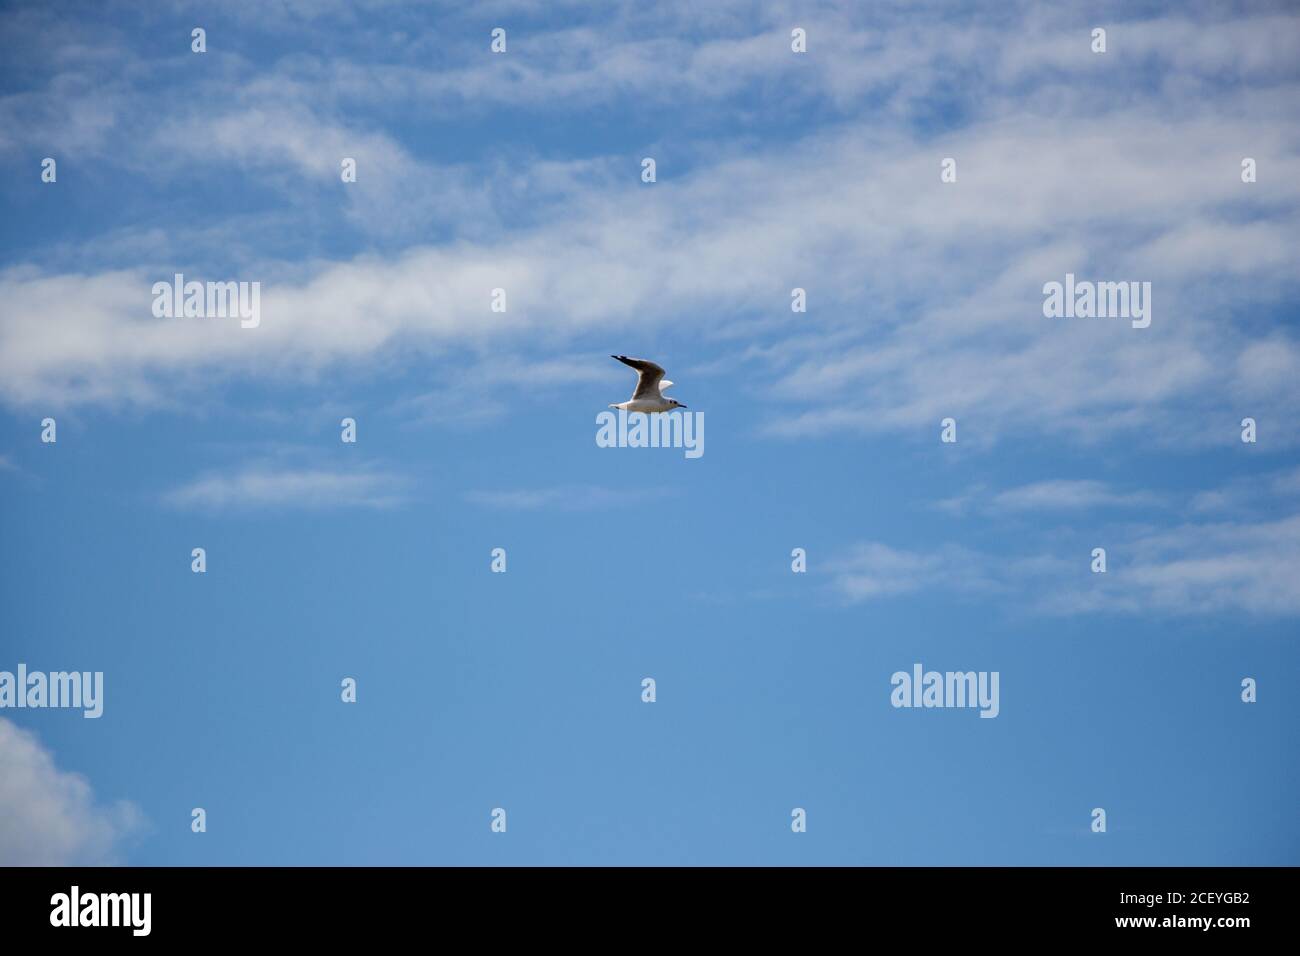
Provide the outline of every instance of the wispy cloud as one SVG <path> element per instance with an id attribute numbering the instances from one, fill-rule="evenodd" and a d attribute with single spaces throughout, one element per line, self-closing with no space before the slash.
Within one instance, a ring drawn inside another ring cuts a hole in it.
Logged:
<path id="1" fill-rule="evenodd" d="M 216 155 L 274 183 L 272 153 L 286 156 L 283 192 L 336 188 L 333 154 L 358 145 L 382 174 L 336 200 L 350 214 L 397 221 L 407 210 L 444 208 L 459 227 L 450 239 L 413 233 L 413 246 L 304 262 L 287 271 L 267 249 L 254 248 L 244 278 L 264 278 L 261 328 L 248 331 L 204 320 L 155 320 L 149 315 L 151 268 L 52 270 L 33 264 L 0 273 L 0 400 L 10 404 L 153 403 L 195 381 L 211 386 L 238 375 L 297 385 L 340 363 L 377 372 L 415 353 L 446 369 L 453 354 L 484 354 L 528 340 L 539 358 L 569 353 L 584 335 L 686 327 L 716 351 L 696 363 L 746 357 L 773 385 L 755 397 L 764 434 L 788 438 L 855 432 L 921 433 L 947 415 L 981 423 L 962 440 L 983 441 L 1035 429 L 1095 438 L 1124 432 L 1182 445 L 1231 437 L 1199 425 L 1226 395 L 1269 422 L 1300 418 L 1300 396 L 1284 385 L 1300 376 L 1300 344 L 1285 330 L 1260 340 L 1245 314 L 1285 302 L 1297 289 L 1290 249 L 1300 217 L 1300 139 L 1293 133 L 1300 85 L 1290 67 L 1300 50 L 1295 18 L 1276 13 L 1222 22 L 1207 6 L 1181 17 L 1123 22 L 1124 49 L 1163 78 L 1141 99 L 1125 94 L 1134 76 L 1118 53 L 1099 70 L 1082 29 L 992 4 L 985 25 L 915 30 L 912 6 L 885 9 L 879 24 L 823 6 L 808 20 L 814 54 L 801 61 L 789 54 L 787 14 L 734 5 L 711 14 L 712 38 L 681 40 L 686 7 L 596 25 L 553 47 L 523 30 L 515 48 L 569 64 L 477 55 L 432 71 L 413 46 L 391 71 L 363 59 L 329 66 L 301 56 L 238 88 L 217 125 Z M 539 83 L 568 85 L 539 92 L 549 111 L 591 110 L 594 89 L 632 97 L 660 84 L 656 57 L 666 50 L 680 61 L 664 97 L 699 97 L 798 77 L 798 101 L 834 105 L 800 140 L 773 142 L 725 133 L 683 155 L 661 152 L 660 182 L 644 189 L 634 153 L 507 164 L 479 155 L 472 175 L 437 162 L 397 134 L 337 117 L 389 114 L 395 91 L 422 90 L 443 109 L 484 110 Z M 1152 280 L 1156 315 L 1147 331 L 1105 321 L 1052 321 L 1041 316 L 1041 285 L 1068 272 Z M 1246 142 L 1268 179 L 1244 187 L 1221 144 Z M 751 316 L 780 315 L 793 285 L 809 289 L 811 311 L 755 329 Z M 952 108 L 918 127 L 916 114 L 941 91 Z M 937 161 L 947 154 L 959 158 L 959 182 L 940 184 Z M 493 213 L 539 193 L 519 224 Z M 488 312 L 489 291 L 509 289 L 509 313 Z M 433 175 L 438 188 L 405 201 L 407 185 Z M 1012 23 L 1034 40 L 1007 44 L 1000 32 Z M 181 104 L 169 114 L 184 128 L 195 108 Z M 1197 37 L 1191 57 L 1176 39 Z M 1296 440 L 1275 428 L 1271 442 Z"/>
<path id="2" fill-rule="evenodd" d="M 666 492 L 662 489 L 616 489 L 587 485 L 566 485 L 546 488 L 503 490 L 478 490 L 467 492 L 464 497 L 471 503 L 490 508 L 515 511 L 537 511 L 542 510 L 583 511 L 632 506 L 663 496 Z"/>
<path id="3" fill-rule="evenodd" d="M 972 489 L 958 496 L 938 502 L 936 507 L 951 513 L 960 513 L 971 510 L 997 514 L 1050 511 L 1065 511 L 1095 508 L 1124 508 L 1151 507 L 1159 504 L 1159 498 L 1150 492 L 1140 491 L 1120 491 L 1102 481 L 1083 479 L 1059 479 L 1035 482 L 992 493 L 982 488 Z"/>
<path id="4" fill-rule="evenodd" d="M 978 566 L 963 549 L 953 547 L 929 553 L 899 549 L 879 542 L 867 542 L 853 546 L 846 555 L 834 561 L 831 566 L 833 585 L 842 597 L 854 603 L 912 593 L 926 587 L 940 588 L 957 584 L 953 572 Z M 961 575 L 962 589 L 980 585 L 984 579 L 977 574 L 973 577 Z"/>
<path id="5" fill-rule="evenodd" d="M 1291 469 L 1269 470 L 1249 476 L 1237 477 L 1221 487 L 1200 492 L 1191 499 L 1190 509 L 1197 514 L 1250 513 L 1264 508 L 1273 509 L 1293 498 L 1300 497 L 1300 466 Z"/>
<path id="6" fill-rule="evenodd" d="M 348 508 L 390 508 L 402 504 L 407 498 L 410 483 L 403 477 L 374 468 L 360 469 L 297 468 L 266 464 L 248 466 L 228 473 L 210 473 L 163 494 L 163 503 L 174 507 L 225 510 L 272 508 L 307 509 Z"/>
<path id="7" fill-rule="evenodd" d="M 458 363 L 451 364 L 436 388 L 394 402 L 393 411 L 414 423 L 471 427 L 501 418 L 512 410 L 535 403 L 542 395 L 555 402 L 557 394 L 576 385 L 613 381 L 618 374 L 590 357 L 559 355 L 547 358 L 524 353 L 502 352 L 479 356 L 467 355 Z"/>
<path id="8" fill-rule="evenodd" d="M 58 769 L 51 753 L 43 747 L 34 735 L 0 716 L 0 850 L 0 864 L 22 866 L 109 865 L 117 862 L 126 841 L 142 830 L 145 818 L 137 806 L 124 800 L 106 806 L 98 802 L 88 781 L 81 775 Z"/>
<path id="9" fill-rule="evenodd" d="M 954 546 L 908 551 L 877 542 L 854 545 L 831 564 L 830 587 L 844 602 L 857 603 L 907 595 L 925 590 L 965 597 L 993 593 L 1014 597 L 1016 609 L 1047 615 L 1105 612 L 1186 615 L 1234 611 L 1252 614 L 1292 616 L 1300 613 L 1300 513 L 1277 519 L 1246 522 L 1186 523 L 1167 530 L 1113 528 L 1097 533 L 1097 545 L 1106 547 L 1108 566 L 1104 575 L 1090 572 L 1091 552 L 1086 547 L 1068 555 L 1033 542 L 1019 553 L 976 551 Z"/>
<path id="10" fill-rule="evenodd" d="M 1045 601 L 1045 609 L 1066 613 L 1096 610 L 1112 610 L 1139 613 L 1151 610 L 1180 614 L 1232 611 L 1270 615 L 1300 615 L 1300 513 L 1275 520 L 1237 523 L 1187 524 L 1165 531 L 1143 534 L 1109 549 L 1111 568 L 1094 587 L 1072 586 Z"/>

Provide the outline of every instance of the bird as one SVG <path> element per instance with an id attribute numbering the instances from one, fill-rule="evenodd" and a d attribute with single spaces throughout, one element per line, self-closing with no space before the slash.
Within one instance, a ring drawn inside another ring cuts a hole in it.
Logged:
<path id="1" fill-rule="evenodd" d="M 670 411 L 677 408 L 687 408 L 687 406 L 662 394 L 673 382 L 664 379 L 665 371 L 662 367 L 651 361 L 613 354 L 611 357 L 637 370 L 639 374 L 637 386 L 630 400 L 620 403 L 608 406 L 629 412 L 657 413 Z"/>

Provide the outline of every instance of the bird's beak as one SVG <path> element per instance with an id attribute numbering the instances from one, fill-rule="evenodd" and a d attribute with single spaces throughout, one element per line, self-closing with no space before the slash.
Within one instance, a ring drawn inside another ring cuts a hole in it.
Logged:
<path id="1" fill-rule="evenodd" d="M 680 403 L 678 407 L 683 408 L 687 408 L 689 407 L 685 405 Z"/>

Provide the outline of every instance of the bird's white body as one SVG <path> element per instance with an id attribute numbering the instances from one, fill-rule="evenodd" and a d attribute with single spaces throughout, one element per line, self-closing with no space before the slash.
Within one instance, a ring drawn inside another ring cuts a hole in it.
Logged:
<path id="1" fill-rule="evenodd" d="M 616 355 L 612 357 L 638 371 L 638 383 L 633 395 L 629 400 L 608 406 L 628 412 L 651 414 L 665 412 L 678 408 L 687 408 L 683 404 L 663 394 L 664 390 L 673 385 L 672 381 L 664 379 L 664 369 L 655 363 L 645 360 Z"/>
<path id="2" fill-rule="evenodd" d="M 623 410 L 629 412 L 637 412 L 650 414 L 669 411 L 676 407 L 681 407 L 674 403 L 662 397 L 658 399 L 633 399 L 620 403 L 610 405 L 609 407 Z"/>

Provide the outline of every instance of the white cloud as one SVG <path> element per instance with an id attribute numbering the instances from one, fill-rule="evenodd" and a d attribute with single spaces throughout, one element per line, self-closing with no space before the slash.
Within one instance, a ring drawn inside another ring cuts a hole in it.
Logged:
<path id="1" fill-rule="evenodd" d="M 1087 508 L 1101 506 L 1145 506 L 1155 502 L 1155 496 L 1142 492 L 1118 492 L 1103 482 L 1092 480 L 1053 480 L 1032 483 L 996 493 L 989 504 L 993 511 L 1027 511 Z"/>
<path id="2" fill-rule="evenodd" d="M 1109 609 L 1139 613 L 1149 610 L 1186 614 L 1232 611 L 1270 615 L 1300 615 L 1300 514 L 1277 519 L 1246 523 L 1187 524 L 1167 531 L 1145 534 L 1108 553 L 1110 562 L 1105 589 L 1073 587 L 1050 601 L 1062 612 Z"/>
<path id="3" fill-rule="evenodd" d="M 295 97 L 338 111 L 363 107 L 385 115 L 412 98 L 438 117 L 471 115 L 520 106 L 549 113 L 617 107 L 630 96 L 644 108 L 670 106 L 699 115 L 726 108 L 734 98 L 757 87 L 778 88 L 782 94 L 765 105 L 771 110 L 817 107 L 847 111 L 870 102 L 891 118 L 906 118 L 979 91 L 993 109 L 1012 97 L 1036 104 L 1064 99 L 1075 109 L 1097 108 L 1078 81 L 1106 91 L 1108 101 L 1133 99 L 1133 76 L 1124 67 L 1133 62 L 1168 76 L 1168 86 L 1195 95 L 1233 81 L 1266 90 L 1294 79 L 1284 66 L 1295 51 L 1294 19 L 1285 12 L 1229 16 L 1208 6 L 1185 8 L 1180 16 L 1134 20 L 1126 9 L 1091 11 L 1111 27 L 1113 51 L 1104 61 L 1089 51 L 1091 22 L 1028 2 L 988 3 L 954 23 L 950 4 L 913 2 L 876 4 L 860 10 L 834 1 L 801 3 L 796 11 L 783 3 L 642 4 L 629 0 L 567 12 L 565 29 L 512 25 L 509 56 L 485 56 L 486 45 L 449 45 L 436 38 L 408 45 L 383 37 L 384 62 L 342 63 L 305 54 L 286 58 L 243 88 L 260 94 L 291 89 Z M 808 31 L 809 54 L 792 56 L 789 31 L 796 23 Z M 517 20 L 518 9 L 500 12 Z M 470 29 L 484 29 L 481 17 Z"/>
<path id="4" fill-rule="evenodd" d="M 854 603 L 909 594 L 925 588 L 952 589 L 959 592 L 984 591 L 995 586 L 994 580 L 984 571 L 981 556 L 958 546 L 947 546 L 931 552 L 898 549 L 879 542 L 867 542 L 853 546 L 848 553 L 832 562 L 832 586 L 847 602 Z"/>
<path id="5" fill-rule="evenodd" d="M 489 192 L 465 168 L 422 162 L 387 134 L 350 127 L 318 116 L 300 106 L 273 102 L 213 116 L 200 114 L 164 123 L 155 131 L 149 154 L 156 157 L 149 174 L 192 175 L 197 164 L 219 164 L 227 170 L 233 165 L 263 184 L 278 183 L 282 192 L 304 204 L 309 202 L 346 203 L 349 221 L 364 229 L 390 238 L 426 234 L 431 222 L 456 223 L 460 234 L 477 235 L 497 221 Z M 346 157 L 356 161 L 356 182 L 341 182 L 341 161 Z"/>
<path id="6" fill-rule="evenodd" d="M 217 320 L 156 320 L 149 315 L 151 275 L 120 271 L 91 276 L 46 276 L 25 268 L 0 274 L 0 392 L 8 402 L 154 402 L 184 375 L 218 380 L 239 372 L 285 379 L 338 363 L 390 355 L 404 342 L 427 356 L 456 345 L 483 348 L 524 336 L 553 349 L 592 329 L 690 321 L 704 335 L 724 335 L 740 315 L 774 311 L 798 282 L 810 289 L 812 313 L 790 329 L 791 347 L 766 353 L 778 376 L 774 392 L 795 408 L 774 412 L 768 431 L 789 436 L 843 429 L 889 431 L 932 425 L 947 413 L 978 414 L 993 428 L 1058 426 L 1092 434 L 1162 421 L 1166 438 L 1185 432 L 1188 404 L 1243 385 L 1261 364 L 1229 318 L 1205 314 L 1195 301 L 1201 279 L 1222 273 L 1214 256 L 1183 253 L 1156 273 L 1156 316 L 1151 330 L 1105 320 L 1044 320 L 1040 284 L 1067 271 L 1108 275 L 1088 264 L 1127 244 L 1132 255 L 1144 247 L 1129 225 L 1137 215 L 1147 234 L 1174 227 L 1190 201 L 1222 206 L 1234 177 L 1209 187 L 1202 131 L 1154 121 L 1161 130 L 1105 123 L 1118 142 L 1086 157 L 1115 176 L 1084 202 L 1075 197 L 1089 168 L 1064 146 L 1069 138 L 1028 123 L 986 131 L 986 162 L 1004 175 L 940 198 L 928 181 L 932 148 L 842 131 L 792 156 L 782 149 L 722 162 L 648 192 L 623 189 L 584 194 L 568 215 L 491 241 L 416 248 L 384 262 L 368 257 L 327 265 L 303 281 L 263 282 L 262 327 L 248 330 Z M 1152 137 L 1184 143 L 1183 199 L 1169 191 L 1168 170 L 1133 168 L 1125 150 Z M 1283 267 L 1264 260 L 1240 293 L 1248 298 L 1282 281 Z M 1041 245 L 1042 230 L 1085 229 L 1096 246 Z M 1296 400 L 1280 389 L 1259 398 L 1260 413 L 1282 417 Z M 510 313 L 490 313 L 487 297 L 498 286 L 510 293 Z M 982 243 L 952 248 L 952 234 L 978 234 Z M 933 303 L 913 315 L 902 303 L 920 294 Z M 860 320 L 846 344 L 841 309 Z M 1008 248 L 997 265 L 985 253 L 998 243 Z M 1248 139 L 1259 131 L 1242 128 L 1217 134 Z"/>
<path id="7" fill-rule="evenodd" d="M 1194 513 L 1219 513 L 1228 512 L 1242 514 L 1276 513 L 1277 509 L 1291 507 L 1287 499 L 1300 495 L 1300 466 L 1287 469 L 1261 471 L 1232 479 L 1220 487 L 1200 492 L 1192 497 L 1190 507 Z"/>
<path id="8" fill-rule="evenodd" d="M 1086 479 L 1057 479 L 1035 482 L 1010 488 L 999 492 L 991 492 L 983 486 L 974 487 L 959 495 L 940 501 L 935 506 L 954 515 L 974 510 L 992 514 L 1069 510 L 1098 507 L 1146 507 L 1158 504 L 1159 498 L 1146 491 L 1120 491 L 1101 481 Z"/>
<path id="9" fill-rule="evenodd" d="M 663 489 L 616 489 L 587 485 L 566 485 L 546 488 L 502 490 L 476 490 L 465 493 L 466 500 L 474 504 L 497 509 L 519 511 L 550 510 L 583 511 L 635 505 L 664 494 Z"/>
<path id="10" fill-rule="evenodd" d="M 785 438 L 849 431 L 922 433 L 948 414 L 970 423 L 964 441 L 1035 429 L 1093 439 L 1123 431 L 1182 446 L 1233 437 L 1202 424 L 1217 395 L 1247 398 L 1261 422 L 1300 417 L 1300 396 L 1283 386 L 1300 371 L 1300 345 L 1283 330 L 1260 340 L 1248 313 L 1284 303 L 1297 284 L 1287 252 L 1300 228 L 1300 140 L 1295 131 L 1294 19 L 1126 21 L 1110 66 L 1135 53 L 1164 69 L 1162 84 L 1142 97 L 1130 95 L 1128 69 L 1100 69 L 1077 27 L 1030 18 L 1016 44 L 968 39 L 963 29 L 914 29 L 914 9 L 888 7 L 884 29 L 814 30 L 825 52 L 806 60 L 814 93 L 833 81 L 843 107 L 881 92 L 890 106 L 848 110 L 817 132 L 758 148 L 743 138 L 696 145 L 680 164 L 665 155 L 655 187 L 639 184 L 635 155 L 489 169 L 486 187 L 456 173 L 441 192 L 413 196 L 409 209 L 443 201 L 468 234 L 388 255 L 286 266 L 269 259 L 238 276 L 263 281 L 261 329 L 208 320 L 154 320 L 148 312 L 154 270 L 49 274 L 28 265 L 0 273 L 0 400 L 12 405 L 159 403 L 183 391 L 245 375 L 296 385 L 336 366 L 387 368 L 395 361 L 429 361 L 448 377 L 450 364 L 526 340 L 536 358 L 568 352 L 586 335 L 686 327 L 715 354 L 695 357 L 697 365 L 745 357 L 774 383 L 758 400 L 762 431 Z M 334 174 L 335 153 L 358 141 L 394 174 L 354 194 L 357 215 L 401 209 L 407 185 L 438 169 L 386 134 L 349 129 L 330 116 L 345 94 L 377 109 L 419 78 L 354 64 L 337 68 L 337 88 L 267 83 L 242 91 L 206 145 L 191 109 L 173 122 L 197 135 L 177 140 L 191 160 L 196 149 L 261 169 L 274 154 L 319 187 Z M 717 14 L 721 33 L 685 50 L 680 82 L 704 91 L 770 78 L 769 34 L 780 40 L 779 71 L 803 70 L 788 53 L 781 10 L 764 11 L 753 36 L 740 7 Z M 1156 316 L 1149 330 L 1115 320 L 1047 320 L 1041 315 L 1041 285 L 1066 273 L 1152 281 Z M 610 54 L 581 30 L 561 55 L 574 65 L 550 76 L 575 88 L 545 93 L 554 110 L 583 105 L 594 88 L 628 90 L 645 81 L 633 41 L 618 32 Z M 949 93 L 968 105 L 961 124 L 917 133 L 912 113 L 965 63 L 979 69 Z M 494 72 L 456 88 L 479 104 L 529 83 L 532 62 L 494 63 L 484 54 L 468 69 Z M 499 222 L 484 192 L 526 197 L 536 184 L 552 200 L 533 207 L 527 226 Z M 1268 175 L 1249 188 L 1237 176 L 1236 144 L 1246 144 Z M 959 183 L 939 184 L 938 157 L 958 157 Z M 788 314 L 789 288 L 809 289 L 809 314 Z M 487 296 L 496 286 L 508 289 L 510 312 L 490 313 Z M 321 63 L 308 57 L 281 64 L 313 80 Z M 442 384 L 427 404 L 430 419 L 454 397 Z M 1002 31 L 1016 11 L 1000 11 L 984 30 Z M 664 26 L 692 12 L 677 6 L 653 22 Z M 1277 443 L 1294 441 L 1293 430 L 1273 429 Z M 456 70 L 428 81 L 461 84 Z M 845 63 L 865 50 L 858 76 Z M 1169 37 L 1197 43 L 1194 57 Z"/>
<path id="11" fill-rule="evenodd" d="M 558 403 L 557 394 L 578 384 L 614 383 L 619 374 L 583 355 L 543 358 L 525 353 L 490 352 L 447 363 L 438 387 L 395 402 L 391 411 L 415 423 L 470 427 L 501 418 L 513 410 L 532 407 L 541 400 Z"/>
<path id="12" fill-rule="evenodd" d="M 266 464 L 259 464 L 224 473 L 208 474 L 163 495 L 163 503 L 180 508 L 222 509 L 295 508 L 313 509 L 354 507 L 387 508 L 399 505 L 406 500 L 408 482 L 404 478 L 374 469 L 297 468 Z"/>
<path id="13" fill-rule="evenodd" d="M 18 866 L 102 865 L 116 863 L 124 842 L 142 829 L 143 815 L 134 804 L 122 800 L 106 807 L 97 803 L 91 787 L 83 776 L 58 769 L 50 752 L 41 746 L 35 735 L 0 717 L 0 830 L 0 864 Z"/>
<path id="14" fill-rule="evenodd" d="M 1168 530 L 1109 528 L 1103 535 L 1109 561 L 1106 574 L 1092 574 L 1088 549 L 1069 555 L 1028 542 L 1019 554 L 976 552 L 950 545 L 928 550 L 903 551 L 879 542 L 856 545 L 831 564 L 831 590 L 849 604 L 931 590 L 959 597 L 994 591 L 1015 598 L 1011 606 L 1047 615 L 1105 612 L 1186 615 L 1226 612 L 1287 616 L 1300 614 L 1300 513 L 1279 518 L 1237 522 L 1187 523 Z"/>

